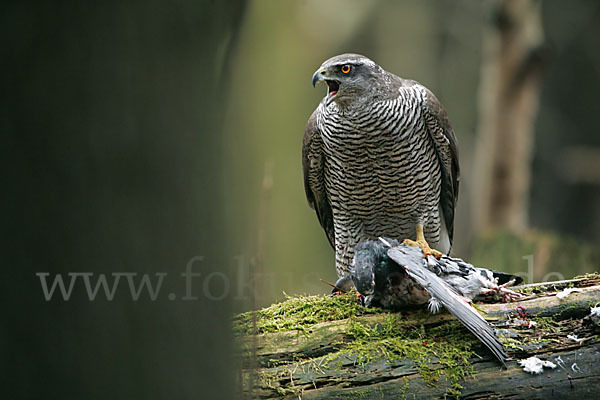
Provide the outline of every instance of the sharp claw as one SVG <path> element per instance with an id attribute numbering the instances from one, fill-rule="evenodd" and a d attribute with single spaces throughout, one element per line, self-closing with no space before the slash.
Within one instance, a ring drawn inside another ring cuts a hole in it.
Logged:
<path id="1" fill-rule="evenodd" d="M 440 251 L 430 248 L 430 247 L 426 241 L 422 240 L 416 240 L 416 241 L 409 239 L 403 239 L 405 240 L 401 243 L 408 245 L 416 247 L 419 247 L 422 251 L 425 257 L 429 257 L 427 256 L 432 255 L 438 259 L 442 257 L 443 255 Z"/>
<path id="2" fill-rule="evenodd" d="M 442 254 L 441 252 L 434 249 L 429 249 L 431 250 L 431 254 L 437 259 L 439 259 L 443 256 L 443 252 Z"/>

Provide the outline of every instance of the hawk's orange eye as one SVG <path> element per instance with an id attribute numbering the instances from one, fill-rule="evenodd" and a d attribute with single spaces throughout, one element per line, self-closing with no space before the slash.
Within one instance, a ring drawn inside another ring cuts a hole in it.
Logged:
<path id="1" fill-rule="evenodd" d="M 351 66 L 349 65 L 343 65 L 340 69 L 342 73 L 347 74 L 350 72 L 351 68 Z"/>

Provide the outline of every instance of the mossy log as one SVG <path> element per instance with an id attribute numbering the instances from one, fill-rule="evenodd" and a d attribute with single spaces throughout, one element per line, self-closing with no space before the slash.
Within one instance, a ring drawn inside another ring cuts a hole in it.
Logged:
<path id="1" fill-rule="evenodd" d="M 546 284 L 528 285 L 518 288 L 526 297 L 514 303 L 477 303 L 476 307 L 496 329 L 511 358 L 506 369 L 453 317 L 447 313 L 431 314 L 421 309 L 393 313 L 378 309 L 366 309 L 359 305 L 354 295 L 295 297 L 257 312 L 241 314 L 234 319 L 240 350 L 241 370 L 239 381 L 241 395 L 245 398 L 326 399 L 424 399 L 458 397 L 467 399 L 540 398 L 593 398 L 600 390 L 600 329 L 590 319 L 590 309 L 600 302 L 600 275 L 592 274 L 576 279 Z M 524 372 L 518 361 L 534 355 L 544 360 L 552 361 L 557 367 L 536 375 Z M 566 297 L 556 296 L 566 288 L 575 289 Z"/>

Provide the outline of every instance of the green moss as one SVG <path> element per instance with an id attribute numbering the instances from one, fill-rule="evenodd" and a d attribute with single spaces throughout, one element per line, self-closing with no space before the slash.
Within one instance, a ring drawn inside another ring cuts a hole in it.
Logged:
<path id="1" fill-rule="evenodd" d="M 426 384 L 435 386 L 443 374 L 449 384 L 447 395 L 456 395 L 460 393 L 460 382 L 473 373 L 473 368 L 468 359 L 474 355 L 471 349 L 473 338 L 467 334 L 461 324 L 453 321 L 439 326 L 426 329 L 423 325 L 416 327 L 406 327 L 399 323 L 399 316 L 390 313 L 382 322 L 371 326 L 355 321 L 350 322 L 348 335 L 353 339 L 340 353 L 356 356 L 359 363 L 368 364 L 377 359 L 383 357 L 390 363 L 405 359 L 412 360 Z M 432 367 L 436 360 L 440 367 Z"/>
<path id="2" fill-rule="evenodd" d="M 360 315 L 385 313 L 386 311 L 375 308 L 366 308 L 360 305 L 356 296 L 352 293 L 341 296 L 308 296 L 288 297 L 286 301 L 272 305 L 256 312 L 256 327 L 257 333 L 297 330 L 304 330 L 308 327 L 323 322 L 340 320 Z M 239 335 L 248 334 L 253 332 L 252 311 L 237 315 L 234 319 L 234 332 Z"/>
<path id="3" fill-rule="evenodd" d="M 515 288 L 510 288 L 513 290 L 519 293 L 530 295 L 535 293 L 535 288 L 533 287 L 519 287 Z"/>
<path id="4" fill-rule="evenodd" d="M 499 340 L 506 349 L 509 349 L 521 351 L 523 347 L 523 345 L 522 340 L 518 340 L 513 338 L 503 337 L 499 337 Z"/>
<path id="5" fill-rule="evenodd" d="M 578 275 L 573 278 L 574 279 L 581 279 L 596 280 L 600 280 L 600 273 L 596 272 L 591 272 L 593 273 L 587 273 L 582 275 Z"/>
<path id="6" fill-rule="evenodd" d="M 372 390 L 368 388 L 361 388 L 363 389 L 358 389 L 347 392 L 346 395 L 349 400 L 354 400 L 363 399 L 371 397 L 370 395 L 372 392 Z"/>
<path id="7" fill-rule="evenodd" d="M 367 369 L 373 361 L 384 359 L 389 365 L 405 359 L 411 360 L 427 385 L 435 386 L 444 378 L 447 396 L 459 396 L 462 388 L 460 384 L 465 378 L 473 374 L 474 370 L 469 360 L 474 354 L 471 347 L 478 341 L 457 321 L 449 321 L 441 325 L 427 328 L 417 322 L 431 316 L 425 311 L 415 311 L 411 313 L 411 324 L 406 324 L 401 314 L 389 312 L 379 309 L 368 309 L 360 306 L 354 294 L 342 296 L 324 296 L 290 297 L 285 301 L 256 312 L 256 329 L 258 333 L 291 330 L 301 330 L 310 335 L 310 327 L 321 322 L 348 319 L 344 334 L 346 340 L 334 344 L 338 350 L 325 356 L 280 366 L 278 369 L 260 372 L 262 386 L 270 388 L 281 395 L 300 394 L 302 389 L 294 384 L 291 378 L 294 374 L 290 369 L 292 365 L 295 371 L 310 371 L 318 373 L 324 369 L 340 370 L 348 360 L 356 360 L 356 365 Z M 252 330 L 252 313 L 244 313 L 234 318 L 237 334 L 250 334 Z M 355 318 L 366 314 L 379 314 L 383 317 L 367 322 L 363 319 Z M 406 379 L 403 394 L 409 389 L 409 383 Z M 361 396 L 362 392 L 359 390 L 351 392 L 356 396 Z"/>
<path id="8" fill-rule="evenodd" d="M 548 332 L 558 327 L 559 325 L 552 316 L 546 317 L 542 317 L 534 316 L 530 319 L 536 323 L 535 328 L 538 330 L 545 331 L 543 332 Z"/>
<path id="9" fill-rule="evenodd" d="M 559 321 L 565 319 L 572 318 L 573 315 L 581 315 L 582 313 L 587 314 L 589 313 L 589 309 L 599 303 L 592 300 L 588 300 L 587 302 L 573 303 L 559 304 L 560 311 L 552 315 L 552 320 Z"/>
<path id="10" fill-rule="evenodd" d="M 409 387 L 409 383 L 407 378 L 405 376 L 404 379 L 404 384 L 401 390 L 401 395 L 400 400 L 405 400 L 407 399 L 406 392 L 407 391 Z"/>

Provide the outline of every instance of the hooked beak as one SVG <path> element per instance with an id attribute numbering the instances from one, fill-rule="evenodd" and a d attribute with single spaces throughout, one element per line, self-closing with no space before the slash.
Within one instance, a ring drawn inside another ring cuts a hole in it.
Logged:
<path id="1" fill-rule="evenodd" d="M 313 88 L 317 82 L 322 81 L 326 81 L 328 88 L 328 92 L 326 100 L 326 105 L 329 105 L 336 96 L 338 92 L 340 83 L 335 80 L 326 79 L 324 74 L 325 70 L 319 70 L 313 74 L 312 78 L 312 82 Z"/>
<path id="2" fill-rule="evenodd" d="M 314 73 L 312 77 L 312 84 L 314 88 L 316 84 L 316 83 L 325 79 L 325 78 L 321 71 L 318 71 Z"/>

